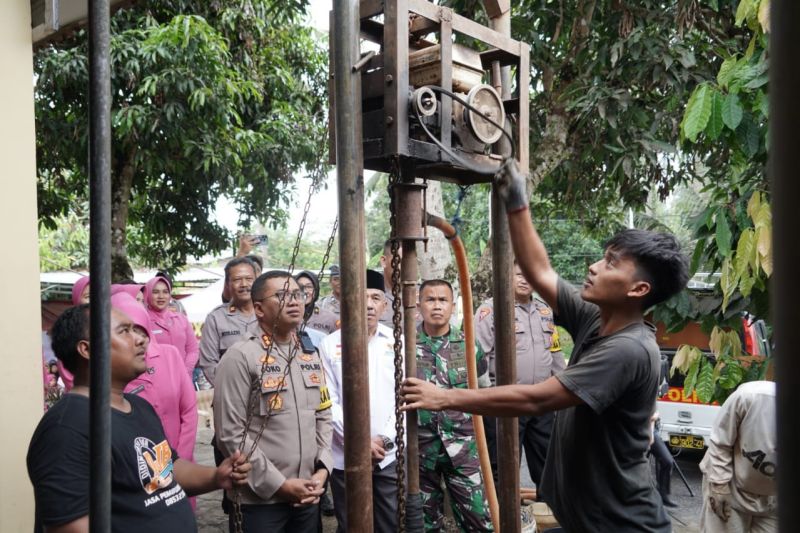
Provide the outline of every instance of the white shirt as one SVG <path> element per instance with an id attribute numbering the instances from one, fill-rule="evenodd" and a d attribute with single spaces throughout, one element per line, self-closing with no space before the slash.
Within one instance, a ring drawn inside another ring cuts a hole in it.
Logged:
<path id="1" fill-rule="evenodd" d="M 379 324 L 376 333 L 369 339 L 368 352 L 370 406 L 370 433 L 372 437 L 379 435 L 385 436 L 394 441 L 396 436 L 395 424 L 394 341 L 392 329 Z M 332 418 L 333 430 L 332 449 L 335 469 L 344 469 L 344 434 L 342 364 L 341 330 L 337 330 L 323 339 L 319 346 L 319 350 L 325 372 L 332 405 Z M 396 447 L 391 453 L 387 453 L 385 459 L 378 465 L 381 470 L 396 460 Z"/>

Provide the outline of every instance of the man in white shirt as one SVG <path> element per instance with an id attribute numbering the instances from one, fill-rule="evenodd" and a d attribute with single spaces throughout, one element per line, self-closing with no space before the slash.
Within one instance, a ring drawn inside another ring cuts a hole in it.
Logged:
<path id="1" fill-rule="evenodd" d="M 367 288 L 366 293 L 367 309 L 370 408 L 371 446 L 373 466 L 373 489 L 374 533 L 392 533 L 397 531 L 396 448 L 394 381 L 394 348 L 393 330 L 378 323 L 386 305 L 383 276 L 378 272 L 367 270 Z M 338 525 L 337 533 L 347 532 L 344 467 L 344 435 L 341 330 L 337 330 L 320 342 L 319 350 L 325 371 L 332 404 L 333 439 L 332 444 L 334 467 L 330 480 Z"/>
<path id="2" fill-rule="evenodd" d="M 703 487 L 704 497 L 701 530 L 706 533 L 765 533 L 777 531 L 777 497 L 776 492 L 777 446 L 775 400 L 775 382 L 756 381 L 743 384 L 724 402 L 713 427 L 707 451 L 699 467 L 704 474 Z"/>

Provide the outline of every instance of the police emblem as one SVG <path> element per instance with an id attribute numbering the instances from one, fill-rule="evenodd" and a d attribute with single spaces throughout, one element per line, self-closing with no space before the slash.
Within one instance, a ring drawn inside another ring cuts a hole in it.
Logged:
<path id="1" fill-rule="evenodd" d="M 261 363 L 264 363 L 271 364 L 275 362 L 275 358 L 268 354 L 265 354 L 260 360 Z"/>
<path id="2" fill-rule="evenodd" d="M 271 410 L 278 410 L 282 409 L 283 404 L 283 400 L 280 394 L 275 393 L 268 401 L 268 408 Z"/>
<path id="3" fill-rule="evenodd" d="M 321 381 L 319 375 L 315 373 L 313 373 L 309 375 L 309 380 L 314 384 L 320 384 Z"/>

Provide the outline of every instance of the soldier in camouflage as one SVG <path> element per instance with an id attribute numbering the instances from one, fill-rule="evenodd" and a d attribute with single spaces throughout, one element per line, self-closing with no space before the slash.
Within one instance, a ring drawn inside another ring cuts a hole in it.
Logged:
<path id="1" fill-rule="evenodd" d="M 473 424 L 471 415 L 457 411 L 436 411 L 418 410 L 418 436 L 420 460 L 420 486 L 423 502 L 424 524 L 426 531 L 441 531 L 443 527 L 444 508 L 443 479 L 451 501 L 452 509 L 459 531 L 493 531 L 480 468 Z M 419 292 L 419 307 L 423 321 L 418 327 L 417 344 L 417 377 L 445 388 L 467 388 L 466 348 L 463 333 L 449 324 L 453 309 L 453 289 L 447 281 L 437 279 L 423 282 Z M 487 361 L 480 347 L 476 346 L 477 371 L 480 387 L 490 386 Z"/>

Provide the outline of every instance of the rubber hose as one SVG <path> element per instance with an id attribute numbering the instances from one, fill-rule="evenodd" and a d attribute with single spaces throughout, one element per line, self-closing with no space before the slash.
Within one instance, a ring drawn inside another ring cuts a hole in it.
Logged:
<path id="1" fill-rule="evenodd" d="M 440 230 L 450 242 L 456 259 L 464 315 L 463 326 L 465 338 L 468 389 L 478 389 L 478 383 L 476 361 L 474 321 L 472 295 L 466 251 L 464 246 L 454 227 L 443 218 L 424 212 L 423 217 L 427 224 Z M 490 513 L 495 532 L 499 532 L 499 508 L 482 416 L 472 414 L 481 470 L 483 476 Z"/>

